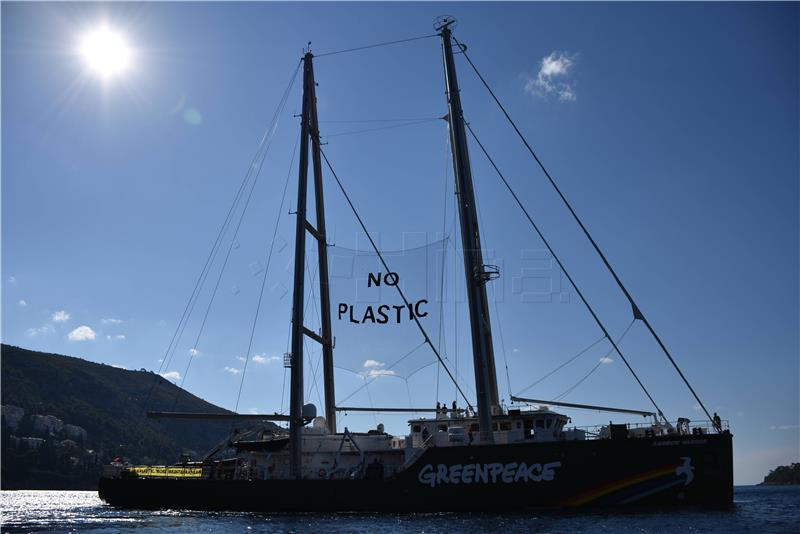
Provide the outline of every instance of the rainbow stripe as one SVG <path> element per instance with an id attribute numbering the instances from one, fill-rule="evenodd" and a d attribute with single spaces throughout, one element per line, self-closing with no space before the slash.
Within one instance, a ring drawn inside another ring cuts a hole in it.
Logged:
<path id="1" fill-rule="evenodd" d="M 662 477 L 671 476 L 676 477 L 676 469 L 681 465 L 672 465 L 663 467 L 637 474 L 631 477 L 618 481 L 608 483 L 581 494 L 576 497 L 569 499 L 564 503 L 568 506 L 583 506 L 604 497 L 609 496 L 630 488 L 634 486 L 652 481 Z M 666 484 L 663 489 L 670 487 L 675 484 Z"/>

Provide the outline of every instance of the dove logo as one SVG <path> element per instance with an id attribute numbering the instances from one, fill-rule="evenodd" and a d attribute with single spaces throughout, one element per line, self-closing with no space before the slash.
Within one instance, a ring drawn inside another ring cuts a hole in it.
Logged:
<path id="1" fill-rule="evenodd" d="M 692 482 L 694 478 L 694 473 L 693 475 L 694 468 L 691 464 L 691 457 L 681 457 L 683 464 L 679 466 L 675 469 L 675 473 L 677 477 L 685 476 L 684 486 L 688 486 Z"/>

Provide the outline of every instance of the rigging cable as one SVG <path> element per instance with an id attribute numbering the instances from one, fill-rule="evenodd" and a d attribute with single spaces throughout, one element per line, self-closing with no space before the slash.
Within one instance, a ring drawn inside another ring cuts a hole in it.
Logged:
<path id="1" fill-rule="evenodd" d="M 385 368 L 390 371 L 393 367 L 425 345 L 425 341 L 422 341 L 404 355 L 387 367 Z M 379 376 L 373 376 L 370 380 L 349 394 L 349 395 L 337 402 L 337 404 L 344 403 L 367 386 L 370 383 L 376 380 Z M 363 378 L 365 375 L 359 372 L 343 367 L 337 366 L 335 367 L 355 374 Z M 402 378 L 401 376 L 397 375 L 385 374 L 387 375 L 378 375 L 382 376 Z"/>
<path id="2" fill-rule="evenodd" d="M 317 307 L 313 281 L 318 271 L 319 262 L 315 262 L 315 267 L 313 272 L 309 269 L 308 260 L 306 256 L 305 261 L 305 271 L 311 282 L 309 295 L 304 312 L 304 317 L 306 317 L 308 306 L 311 305 L 313 310 L 311 326 L 313 328 L 315 324 L 319 325 L 321 321 L 319 318 L 320 313 Z M 310 398 L 312 385 L 316 390 L 321 407 L 324 403 L 320 395 L 317 380 L 317 374 L 322 361 L 322 356 L 321 352 L 316 367 L 314 366 L 311 354 L 313 353 L 308 349 L 307 341 L 304 336 L 303 342 L 305 349 L 304 353 L 308 356 L 309 367 L 312 371 L 312 383 L 308 385 L 308 391 L 305 397 Z M 315 322 L 313 319 L 317 319 Z"/>
<path id="3" fill-rule="evenodd" d="M 440 301 L 438 342 L 436 342 L 441 353 L 442 349 L 442 343 L 444 336 L 444 290 L 446 266 L 446 256 L 449 238 L 444 243 L 442 258 L 442 271 L 440 281 L 439 301 Z M 444 191 L 443 200 L 444 198 L 442 233 L 443 239 L 446 234 L 447 224 L 447 216 L 449 169 L 450 164 L 449 139 L 446 139 L 444 185 Z M 436 403 L 439 401 L 439 389 L 441 368 L 437 360 L 437 366 L 435 396 Z"/>
<path id="4" fill-rule="evenodd" d="M 264 273 L 262 277 L 256 309 L 249 338 L 245 361 L 240 382 L 235 405 L 234 412 L 237 412 L 242 392 L 244 380 L 246 374 L 251 352 L 257 323 L 262 303 L 268 273 L 273 253 L 280 221 L 282 214 L 288 188 L 298 145 L 300 138 L 299 134 L 293 148 L 290 164 L 285 183 L 283 189 L 279 208 L 267 257 Z M 283 397 L 282 402 L 281 407 L 283 404 Z"/>
<path id="5" fill-rule="evenodd" d="M 508 394 L 509 402 L 514 402 L 510 399 L 512 392 L 509 370 L 507 360 L 507 355 L 504 342 L 504 338 L 502 328 L 503 323 L 500 317 L 499 308 L 495 292 L 495 286 L 492 284 L 492 300 L 494 304 L 496 322 L 503 358 L 503 360 L 507 382 Z M 477 212 L 480 226 L 486 228 L 483 221 L 480 204 L 476 203 Z M 491 250 L 487 241 L 485 233 L 482 242 L 482 249 Z"/>
<path id="6" fill-rule="evenodd" d="M 458 287 L 458 256 L 457 239 L 452 239 L 453 251 L 453 293 L 454 341 L 454 369 L 456 377 L 459 377 L 459 349 L 460 345 L 459 330 L 458 299 L 457 291 Z M 452 232 L 454 236 L 459 229 L 457 225 L 458 209 L 458 196 L 455 191 L 455 186 L 454 184 L 453 207 L 453 215 Z M 461 259 L 463 264 L 463 250 Z M 457 391 L 455 396 L 457 397 Z"/>
<path id="7" fill-rule="evenodd" d="M 454 41 L 462 48 L 463 54 L 469 64 L 513 128 L 531 155 L 537 163 L 573 217 L 612 276 L 620 289 L 631 305 L 634 318 L 641 320 L 655 340 L 707 416 L 709 420 L 713 419 L 698 395 L 666 347 L 628 291 L 606 257 L 597 244 L 542 162 L 538 157 L 519 129 L 466 52 L 466 47 L 453 37 Z"/>
<path id="8" fill-rule="evenodd" d="M 377 127 L 329 134 L 321 134 L 321 138 L 328 138 L 345 136 L 392 129 L 429 123 L 436 121 L 442 120 L 442 117 L 437 117 L 435 118 L 421 119 L 419 120 L 386 126 Z"/>
<path id="9" fill-rule="evenodd" d="M 317 58 L 339 54 L 346 53 L 368 49 L 385 46 L 415 41 L 434 37 L 438 37 L 438 34 L 432 34 L 403 39 L 378 43 L 357 47 L 335 51 L 318 54 L 313 57 Z"/>
<path id="10" fill-rule="evenodd" d="M 518 395 L 521 395 L 551 376 L 584 354 L 607 338 L 604 336 L 601 337 L 574 355 L 554 369 L 521 390 L 519 391 Z"/>
<path id="11" fill-rule="evenodd" d="M 365 233 L 371 245 L 387 272 L 392 272 L 378 248 L 360 216 L 327 157 L 324 151 L 320 147 L 320 152 L 341 191 L 362 229 Z M 470 410 L 475 411 L 461 389 L 453 375 L 442 359 L 438 351 L 432 342 L 426 331 L 414 313 L 413 319 L 423 336 L 424 340 L 430 347 L 440 362 L 457 389 L 465 400 Z M 410 306 L 409 302 L 406 297 L 401 288 L 396 283 L 395 288 L 406 306 Z"/>
<path id="12" fill-rule="evenodd" d="M 374 119 L 360 119 L 338 120 L 318 120 L 317 123 L 347 123 L 351 124 L 356 123 L 387 123 L 394 122 L 398 123 L 403 122 L 418 122 L 439 119 L 442 117 L 418 117 L 414 118 L 411 118 Z"/>
<path id="13" fill-rule="evenodd" d="M 576 383 L 572 386 L 553 399 L 555 401 L 560 401 L 579 386 L 604 364 L 614 349 L 612 348 L 602 357 L 600 359 L 590 371 Z M 634 317 L 617 340 L 617 345 L 619 345 L 631 329 L 636 320 Z"/>
<path id="14" fill-rule="evenodd" d="M 471 126 L 466 120 L 463 121 L 465 125 L 500 178 L 507 188 L 537 234 L 551 254 L 585 306 L 604 335 L 612 345 L 614 350 L 621 358 L 641 388 L 655 408 L 660 416 L 666 421 L 665 416 L 643 383 L 633 369 L 619 348 L 617 344 L 609 334 L 607 330 L 569 273 L 524 206 L 521 201 L 476 135 Z"/>
<path id="15" fill-rule="evenodd" d="M 155 381 L 148 394 L 145 406 L 149 408 L 154 391 L 161 381 L 157 378 L 168 368 L 176 347 L 188 320 L 188 316 L 194 307 L 193 303 L 199 295 L 199 291 L 202 286 L 221 243 L 222 238 L 228 227 L 230 220 L 251 176 L 251 171 L 257 160 L 259 154 L 263 148 L 272 129 L 272 124 L 264 133 L 260 141 L 255 155 L 238 189 L 233 201 L 219 230 L 215 240 L 196 281 L 192 292 L 186 304 L 160 364 Z M 299 61 L 291 76 L 290 82 L 292 84 L 303 61 Z M 275 119 L 273 116 L 273 124 Z"/>
<path id="16" fill-rule="evenodd" d="M 181 389 L 176 392 L 174 404 L 177 405 L 177 399 L 183 387 L 190 367 L 194 357 L 198 353 L 197 348 L 225 270 L 236 241 L 239 231 L 259 178 L 263 165 L 272 143 L 273 137 L 271 136 L 264 149 L 263 154 L 258 162 L 254 172 L 254 178 L 249 192 L 247 196 L 229 246 L 222 264 L 202 321 L 192 349 L 190 352 L 190 357 L 180 384 Z M 296 79 L 296 74 L 300 67 L 297 67 L 287 87 L 284 92 L 281 100 L 273 118 L 273 127 L 271 133 L 273 136 L 279 123 L 280 115 L 284 108 L 292 88 Z"/>

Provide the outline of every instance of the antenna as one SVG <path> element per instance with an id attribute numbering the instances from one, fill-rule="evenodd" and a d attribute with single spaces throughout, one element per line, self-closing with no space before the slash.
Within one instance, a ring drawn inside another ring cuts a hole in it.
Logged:
<path id="1" fill-rule="evenodd" d="M 434 21 L 433 26 L 436 32 L 440 32 L 446 28 L 455 29 L 457 27 L 458 23 L 454 16 L 446 15 L 441 15 L 436 17 Z"/>

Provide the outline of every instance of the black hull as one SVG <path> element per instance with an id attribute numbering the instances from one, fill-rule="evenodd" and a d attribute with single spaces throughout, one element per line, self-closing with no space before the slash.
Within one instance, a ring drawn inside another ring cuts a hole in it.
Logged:
<path id="1" fill-rule="evenodd" d="M 731 434 L 719 435 L 515 444 L 507 445 L 430 448 L 412 466 L 397 476 L 383 480 L 237 480 L 102 478 L 99 484 L 99 495 L 107 503 L 124 508 L 288 512 L 392 511 L 503 511 L 550 508 L 557 509 L 588 507 L 610 508 L 636 506 L 731 506 L 733 497 L 732 443 Z"/>

